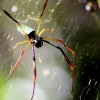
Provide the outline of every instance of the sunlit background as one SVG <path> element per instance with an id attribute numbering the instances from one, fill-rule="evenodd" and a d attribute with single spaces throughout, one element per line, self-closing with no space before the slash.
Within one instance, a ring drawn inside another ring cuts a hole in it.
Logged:
<path id="1" fill-rule="evenodd" d="M 71 71 L 61 52 L 55 48 L 45 43 L 40 49 L 35 48 L 36 57 L 37 61 L 37 77 L 35 93 L 33 100 L 100 100 L 100 73 L 99 69 L 100 63 L 100 47 L 99 49 L 100 43 L 99 44 L 100 36 L 100 14 L 99 3 L 95 0 L 48 0 L 48 2 L 43 18 L 40 30 L 44 28 L 50 28 L 52 32 L 51 36 L 49 32 L 45 32 L 42 36 L 55 38 L 63 40 L 65 43 L 75 51 L 77 57 L 76 60 L 77 63 L 75 68 L 74 83 L 74 89 L 71 94 Z M 16 24 L 1 11 L 0 12 L 0 100 L 30 100 L 32 95 L 33 83 L 33 64 L 31 52 L 31 46 L 27 49 L 18 67 L 6 84 L 3 85 L 3 83 L 9 74 L 12 68 L 16 62 L 19 56 L 21 51 L 25 46 L 27 44 L 19 45 L 12 56 L 11 51 L 17 42 L 20 42 L 27 39 L 27 38 L 18 32 L 16 28 Z M 12 15 L 15 19 L 36 30 L 37 30 L 37 26 L 39 21 L 39 16 L 42 10 L 43 5 L 46 0 L 0 0 L 0 6 Z M 61 47 L 69 58 L 74 66 L 74 58 L 72 54 L 64 47 L 60 44 L 53 41 L 52 43 Z"/>

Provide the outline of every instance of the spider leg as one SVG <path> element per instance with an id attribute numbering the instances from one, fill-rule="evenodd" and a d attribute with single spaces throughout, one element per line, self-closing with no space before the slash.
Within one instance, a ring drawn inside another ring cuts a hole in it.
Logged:
<path id="1" fill-rule="evenodd" d="M 14 51 L 17 47 L 19 45 L 30 41 L 28 40 L 24 40 L 26 41 L 19 42 L 14 46 L 11 54 L 12 55 Z"/>
<path id="2" fill-rule="evenodd" d="M 38 31 L 39 32 L 42 19 L 42 17 L 44 13 L 44 11 L 48 2 L 48 0 L 46 0 L 43 7 L 42 11 L 40 15 L 40 19 L 38 25 L 37 32 L 36 32 L 38 35 Z"/>
<path id="3" fill-rule="evenodd" d="M 53 38 L 41 37 L 43 40 L 49 40 L 58 42 L 65 46 L 73 55 L 74 57 L 74 62 L 76 68 L 76 55 L 74 51 L 61 40 Z"/>
<path id="4" fill-rule="evenodd" d="M 27 44 L 21 52 L 21 53 L 17 61 L 12 70 L 7 78 L 4 82 L 4 85 L 6 83 L 13 73 L 17 67 L 24 53 L 29 46 L 30 44 L 31 43 Z"/>
<path id="5" fill-rule="evenodd" d="M 41 35 L 46 31 L 50 32 L 51 35 L 51 30 L 48 28 L 44 28 L 38 35 L 40 36 Z"/>
<path id="6" fill-rule="evenodd" d="M 35 56 L 34 45 L 32 47 L 32 51 L 33 63 L 33 76 L 34 84 L 33 91 L 32 95 L 31 100 L 33 99 L 35 89 L 36 79 L 36 61 Z"/>
<path id="7" fill-rule="evenodd" d="M 74 78 L 74 67 L 67 56 L 66 55 L 62 49 L 61 47 L 60 49 L 60 47 L 53 44 L 48 41 L 44 40 L 42 40 L 42 41 L 47 43 L 60 50 L 63 55 L 65 58 L 68 64 L 69 65 L 72 72 L 72 81 L 71 79 L 72 85 L 72 90 L 71 93 L 73 90 Z"/>
<path id="8" fill-rule="evenodd" d="M 0 7 L 1 10 L 10 18 L 20 27 L 27 38 L 28 38 L 28 36 L 23 29 L 19 22 L 12 17 L 7 11 Z"/>
<path id="9" fill-rule="evenodd" d="M 19 24 L 19 22 L 12 17 L 9 13 L 2 8 L 0 7 L 1 10 L 9 17 L 16 23 Z"/>

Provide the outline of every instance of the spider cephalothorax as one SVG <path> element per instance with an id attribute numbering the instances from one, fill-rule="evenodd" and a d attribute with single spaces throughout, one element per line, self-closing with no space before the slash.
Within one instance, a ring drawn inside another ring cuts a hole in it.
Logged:
<path id="1" fill-rule="evenodd" d="M 35 37 L 36 42 L 35 45 L 37 48 L 42 47 L 43 43 L 43 42 L 40 37 Z"/>
<path id="2" fill-rule="evenodd" d="M 42 38 L 41 40 L 41 36 L 40 38 L 36 33 L 35 35 L 35 31 L 33 31 L 28 34 L 29 39 L 33 42 L 33 45 L 34 43 L 37 48 L 42 47 L 43 43 Z"/>

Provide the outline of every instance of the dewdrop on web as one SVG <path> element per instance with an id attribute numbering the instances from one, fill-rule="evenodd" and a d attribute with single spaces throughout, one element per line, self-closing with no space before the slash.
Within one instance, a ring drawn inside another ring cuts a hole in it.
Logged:
<path id="1" fill-rule="evenodd" d="M 88 2 L 88 0 L 78 0 L 79 3 L 84 3 Z M 96 1 L 98 3 L 98 7 L 100 10 L 100 0 L 93 0 Z M 92 0 L 91 0 L 92 2 L 94 1 Z M 89 9 L 89 8 L 90 7 L 86 8 Z"/>
<path id="2" fill-rule="evenodd" d="M 94 3 L 90 2 L 88 3 L 87 3 L 85 7 L 86 11 L 90 11 L 89 12 L 94 10 L 93 4 Z"/>
<path id="3" fill-rule="evenodd" d="M 13 6 L 11 10 L 13 12 L 17 12 L 18 8 L 17 6 Z"/>

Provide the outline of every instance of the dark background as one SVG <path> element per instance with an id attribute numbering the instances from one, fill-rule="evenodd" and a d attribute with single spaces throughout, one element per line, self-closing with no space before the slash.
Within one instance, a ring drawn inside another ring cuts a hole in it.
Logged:
<path id="1" fill-rule="evenodd" d="M 100 63 L 100 50 L 99 46 L 100 34 L 100 10 L 98 4 L 96 0 L 87 0 L 80 1 L 74 0 L 49 0 L 44 14 L 42 23 L 41 30 L 46 27 L 50 28 L 52 31 L 51 37 L 60 39 L 62 40 L 75 51 L 77 57 L 76 60 L 77 64 L 76 65 L 74 78 L 74 90 L 72 94 L 70 93 L 71 87 L 71 71 L 68 65 L 64 59 L 60 51 L 44 43 L 43 47 L 39 49 L 35 49 L 37 62 L 37 78 L 35 94 L 34 100 L 100 100 L 100 73 L 99 69 Z M 2 85 L 4 81 L 8 75 L 11 69 L 16 62 L 22 49 L 24 48 L 25 44 L 21 45 L 17 48 L 11 57 L 11 50 L 17 42 L 22 41 L 27 39 L 17 31 L 15 23 L 9 18 L 0 10 L 0 100 L 30 100 L 32 92 L 33 83 L 32 76 L 32 64 L 31 49 L 31 45 L 27 50 L 24 55 L 17 69 L 9 80 L 5 85 Z M 10 13 L 15 19 L 19 20 L 24 22 L 27 18 L 37 18 L 37 20 L 31 19 L 24 24 L 37 30 L 38 21 L 40 13 L 42 10 L 43 4 L 45 0 L 18 0 L 20 1 L 13 0 L 7 1 L 9 0 L 0 0 L 0 6 Z M 51 42 L 62 47 L 64 51 L 69 58 L 74 66 L 74 59 L 72 54 L 65 48 L 58 43 Z M 86 11 L 85 5 L 90 2 L 93 4 L 92 11 Z M 12 7 L 16 6 L 19 9 L 15 12 L 12 12 Z M 50 34 L 46 31 L 42 36 L 50 37 Z"/>

